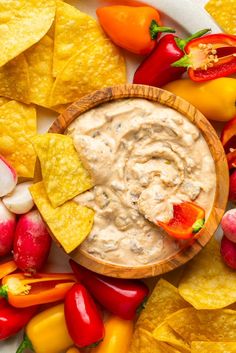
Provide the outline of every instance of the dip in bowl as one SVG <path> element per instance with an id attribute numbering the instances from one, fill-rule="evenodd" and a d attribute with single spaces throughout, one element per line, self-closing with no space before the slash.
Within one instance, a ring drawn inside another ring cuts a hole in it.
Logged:
<path id="1" fill-rule="evenodd" d="M 223 149 L 214 130 L 206 119 L 191 105 L 170 93 L 153 87 L 134 85 L 126 85 L 101 90 L 83 98 L 68 108 L 53 125 L 50 131 L 69 134 L 73 139 L 75 147 L 84 165 L 91 175 L 95 187 L 73 199 L 80 204 L 95 209 L 94 224 L 91 233 L 78 249 L 70 254 L 74 259 L 83 265 L 95 271 L 112 276 L 135 278 L 157 275 L 175 268 L 192 258 L 209 240 L 218 226 L 226 205 L 228 192 L 228 170 Z M 173 216 L 173 205 L 186 201 L 195 203 L 205 209 L 206 223 L 194 240 L 177 240 L 169 236 L 166 232 L 156 225 L 157 221 L 168 222 Z"/>

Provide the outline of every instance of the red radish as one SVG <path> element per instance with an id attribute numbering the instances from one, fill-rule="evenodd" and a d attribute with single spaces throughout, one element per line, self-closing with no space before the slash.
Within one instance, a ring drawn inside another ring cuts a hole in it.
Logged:
<path id="1" fill-rule="evenodd" d="M 16 224 L 16 222 L 15 215 L 8 210 L 2 202 L 1 200 L 0 203 L 0 256 L 4 256 L 6 255 L 12 250 L 13 246 L 14 235 Z"/>
<path id="2" fill-rule="evenodd" d="M 29 188 L 32 184 L 32 182 L 28 181 L 30 182 L 25 182 L 17 185 L 13 191 L 8 195 L 3 198 L 2 200 L 6 207 L 12 212 L 16 214 L 23 214 L 28 212 L 33 208 L 34 204 L 32 197 L 29 191 Z"/>
<path id="3" fill-rule="evenodd" d="M 46 261 L 48 256 L 51 244 L 51 238 L 48 232 L 45 224 L 37 210 L 34 210 L 24 215 L 20 216 L 16 229 L 14 243 L 14 259 L 18 267 L 23 271 L 34 273 L 42 268 Z"/>
<path id="4" fill-rule="evenodd" d="M 236 243 L 234 243 L 231 241 L 225 236 L 223 236 L 221 243 L 221 254 L 226 264 L 233 269 L 236 269 Z"/>
<path id="5" fill-rule="evenodd" d="M 236 209 L 232 209 L 228 211 L 224 214 L 224 215 L 221 222 L 221 226 L 223 230 L 225 236 L 231 241 L 236 243 Z"/>
<path id="6" fill-rule="evenodd" d="M 4 196 L 11 192 L 15 187 L 17 183 L 17 176 L 16 172 L 12 166 L 1 156 L 0 157 L 0 197 Z"/>
<path id="7" fill-rule="evenodd" d="M 229 200 L 234 201 L 236 201 L 236 170 L 230 175 L 230 179 L 229 196 Z"/>

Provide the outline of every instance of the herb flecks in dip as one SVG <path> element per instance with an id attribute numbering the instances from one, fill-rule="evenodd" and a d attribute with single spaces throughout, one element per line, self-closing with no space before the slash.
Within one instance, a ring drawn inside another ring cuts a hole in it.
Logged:
<path id="1" fill-rule="evenodd" d="M 73 138 L 75 146 L 85 166 L 91 174 L 95 187 L 89 191 L 80 195 L 75 199 L 78 203 L 93 208 L 96 212 L 93 229 L 81 248 L 94 256 L 110 262 L 134 266 L 149 263 L 165 257 L 177 250 L 180 244 L 166 234 L 154 224 L 157 220 L 166 222 L 173 217 L 173 204 L 185 201 L 194 201 L 206 210 L 208 216 L 214 200 L 216 181 L 214 162 L 206 142 L 197 127 L 190 123 L 188 119 L 173 109 L 142 99 L 125 99 L 104 104 L 83 114 L 69 127 L 68 132 Z"/>

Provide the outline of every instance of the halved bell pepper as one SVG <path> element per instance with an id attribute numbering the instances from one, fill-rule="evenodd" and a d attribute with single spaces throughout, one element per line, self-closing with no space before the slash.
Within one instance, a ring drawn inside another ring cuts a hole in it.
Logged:
<path id="1" fill-rule="evenodd" d="M 230 171 L 232 168 L 236 168 L 236 149 L 233 150 L 226 155 L 229 169 Z"/>
<path id="2" fill-rule="evenodd" d="M 5 262 L 0 264 L 0 279 L 1 279 L 7 275 L 13 272 L 17 269 L 17 267 L 16 263 L 12 260 L 12 261 Z"/>
<path id="3" fill-rule="evenodd" d="M 186 45 L 185 48 L 186 55 L 171 65 L 175 67 L 187 67 L 189 77 L 194 81 L 206 81 L 222 77 L 228 76 L 236 72 L 236 36 L 221 33 L 217 34 L 212 34 L 193 40 Z"/>
<path id="4" fill-rule="evenodd" d="M 22 273 L 17 273 L 15 274 L 9 275 L 3 278 L 2 285 L 0 289 L 0 295 L 6 297 L 11 305 L 15 307 L 21 308 L 30 306 L 40 304 L 55 302 L 64 298 L 68 290 L 72 287 L 76 280 L 73 274 L 65 273 L 57 273 L 53 274 L 49 273 L 42 274 L 38 273 L 33 277 L 26 275 Z"/>
<path id="5" fill-rule="evenodd" d="M 173 205 L 173 218 L 166 223 L 158 221 L 157 225 L 161 227 L 171 236 L 178 239 L 188 239 L 193 238 L 195 234 L 199 232 L 202 228 L 205 222 L 205 211 L 199 206 L 193 203 L 189 202 L 182 202 L 184 203 Z"/>

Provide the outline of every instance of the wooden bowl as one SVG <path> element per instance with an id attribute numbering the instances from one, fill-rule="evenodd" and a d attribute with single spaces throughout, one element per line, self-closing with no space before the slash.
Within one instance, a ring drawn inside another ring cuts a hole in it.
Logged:
<path id="1" fill-rule="evenodd" d="M 222 145 L 214 129 L 205 117 L 193 106 L 184 100 L 167 91 L 149 86 L 127 84 L 125 85 L 111 87 L 96 91 L 80 99 L 67 108 L 54 122 L 49 131 L 52 133 L 59 133 L 63 134 L 69 125 L 80 115 L 86 111 L 105 102 L 111 101 L 117 99 L 132 97 L 143 98 L 163 104 L 176 110 L 185 116 L 198 127 L 207 142 L 215 163 L 216 173 L 216 189 L 214 201 L 210 215 L 207 220 L 203 229 L 198 233 L 198 237 L 194 240 L 192 244 L 185 247 L 174 253 L 169 257 L 150 264 L 132 267 L 121 265 L 112 264 L 100 259 L 94 257 L 79 248 L 73 251 L 70 255 L 73 259 L 82 265 L 96 272 L 109 276 L 125 278 L 141 278 L 159 275 L 172 270 L 184 264 L 196 255 L 207 243 L 213 235 L 217 228 L 224 213 L 228 197 L 229 180 L 227 163 Z"/>

